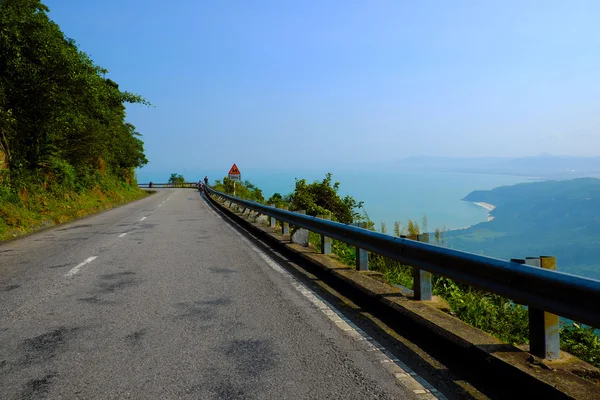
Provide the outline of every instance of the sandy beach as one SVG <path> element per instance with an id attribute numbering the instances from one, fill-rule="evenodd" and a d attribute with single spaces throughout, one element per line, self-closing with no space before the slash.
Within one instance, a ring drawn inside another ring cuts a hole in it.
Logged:
<path id="1" fill-rule="evenodd" d="M 489 213 L 495 209 L 497 207 L 493 205 L 488 203 L 482 202 L 475 202 L 473 203 L 488 210 L 488 218 L 488 222 L 493 220 L 494 218 L 493 216 L 489 215 Z"/>

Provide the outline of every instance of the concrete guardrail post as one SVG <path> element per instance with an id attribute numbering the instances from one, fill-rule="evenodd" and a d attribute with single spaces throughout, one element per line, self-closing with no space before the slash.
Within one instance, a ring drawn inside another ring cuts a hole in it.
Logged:
<path id="1" fill-rule="evenodd" d="M 281 232 L 284 236 L 285 235 L 289 234 L 289 223 L 284 221 L 281 221 L 281 227 L 282 225 Z"/>
<path id="2" fill-rule="evenodd" d="M 538 357 L 550 360 L 560 359 L 559 318 L 557 315 L 535 308 L 529 307 L 528 311 L 529 315 L 529 329 L 530 353 Z M 555 257 L 545 256 L 540 257 L 527 257 L 524 264 L 554 271 L 556 270 L 556 261 Z"/>
<path id="3" fill-rule="evenodd" d="M 356 247 L 356 271 L 366 271 L 369 269 L 368 262 L 368 251 L 357 246 Z M 354 225 L 364 229 L 368 228 L 367 222 L 359 222 L 354 224 Z"/>
<path id="4" fill-rule="evenodd" d="M 329 237 L 322 235 L 321 236 L 321 254 L 331 254 L 332 252 L 332 239 Z M 318 218 L 321 218 L 327 220 L 331 220 L 331 215 L 327 214 L 327 215 L 318 216 Z"/>
<path id="5" fill-rule="evenodd" d="M 413 275 L 414 281 L 413 286 L 414 300 L 432 300 L 432 294 L 431 273 L 417 268 L 413 267 Z M 417 235 L 417 241 L 422 242 L 429 243 L 429 233 Z"/>
<path id="6" fill-rule="evenodd" d="M 273 217 L 269 217 L 270 219 L 270 227 L 274 228 L 275 226 L 276 228 L 276 219 Z M 275 204 L 271 204 L 268 206 L 272 207 L 275 207 Z"/>
<path id="7" fill-rule="evenodd" d="M 305 247 L 309 247 L 309 232 L 307 229 L 296 226 L 295 225 L 291 235 L 291 242 L 299 244 Z M 297 213 L 301 214 L 306 215 L 306 210 L 298 210 Z"/>

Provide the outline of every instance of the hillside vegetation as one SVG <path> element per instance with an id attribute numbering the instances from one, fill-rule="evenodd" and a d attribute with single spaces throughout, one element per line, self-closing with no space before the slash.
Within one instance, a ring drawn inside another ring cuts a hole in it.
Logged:
<path id="1" fill-rule="evenodd" d="M 80 51 L 73 39 L 65 37 L 58 25 L 48 18 L 48 8 L 38 0 L 1 0 L 0 5 L 0 239 L 26 232 L 40 225 L 49 225 L 142 196 L 135 182 L 134 169 L 147 163 L 142 142 L 134 126 L 125 121 L 125 103 L 149 104 L 141 96 L 120 90 L 118 84 L 107 77 L 107 70 L 95 64 L 86 53 Z"/>
<path id="2" fill-rule="evenodd" d="M 525 183 L 486 191 L 475 191 L 467 195 L 464 200 L 468 201 L 489 203 L 497 206 L 490 214 L 495 217 L 493 221 L 481 223 L 465 230 L 449 232 L 448 240 L 451 247 L 505 259 L 544 255 L 551 255 L 557 257 L 558 267 L 561 271 L 600 279 L 600 198 L 600 179 L 590 178 L 581 178 L 572 180 Z"/>

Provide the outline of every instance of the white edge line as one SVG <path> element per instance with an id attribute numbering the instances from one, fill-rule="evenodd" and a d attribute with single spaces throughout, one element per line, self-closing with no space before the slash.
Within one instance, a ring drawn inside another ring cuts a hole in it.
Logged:
<path id="1" fill-rule="evenodd" d="M 144 217 L 139 220 L 142 221 L 146 219 L 148 217 Z"/>
<path id="2" fill-rule="evenodd" d="M 127 235 L 127 233 L 123 233 L 118 236 L 120 238 L 121 238 Z"/>
<path id="3" fill-rule="evenodd" d="M 87 259 L 70 270 L 70 271 L 65 274 L 66 277 L 72 276 L 78 273 L 83 266 L 91 262 L 97 258 L 97 256 L 93 256 L 88 258 Z"/>
<path id="4" fill-rule="evenodd" d="M 390 353 L 380 344 L 376 340 L 369 336 L 328 302 L 315 293 L 283 268 L 263 251 L 257 247 L 234 228 L 230 224 L 226 224 L 231 230 L 238 234 L 240 239 L 248 244 L 250 248 L 274 270 L 285 276 L 296 290 L 300 292 L 306 298 L 341 330 L 354 339 L 368 342 L 367 351 L 376 351 L 382 364 L 391 364 L 388 370 L 396 379 L 399 384 L 410 390 L 419 397 L 425 397 L 434 398 L 442 400 L 447 398 L 428 382 L 413 371 L 407 366 Z M 209 206 L 208 209 L 219 218 L 223 219 L 220 215 Z M 424 385 L 418 381 L 424 381 Z M 419 380 L 415 379 L 416 376 Z"/>
<path id="5" fill-rule="evenodd" d="M 413 371 L 407 366 L 390 353 L 380 344 L 376 340 L 369 336 L 328 302 L 315 293 L 283 268 L 263 251 L 257 247 L 229 224 L 226 224 L 231 230 L 238 234 L 240 239 L 248 244 L 252 250 L 270 266 L 274 270 L 282 274 L 291 282 L 292 286 L 306 298 L 341 330 L 356 340 L 363 340 L 369 343 L 367 351 L 377 351 L 381 364 L 391 364 L 388 370 L 403 387 L 407 388 L 417 395 L 423 395 L 430 398 L 445 399 L 447 398 L 428 382 Z M 209 210 L 219 218 L 223 219 L 220 215 L 209 206 Z M 424 381 L 424 385 L 418 381 Z M 416 376 L 419 380 L 415 379 Z"/>
<path id="6" fill-rule="evenodd" d="M 387 356 L 385 348 L 374 339 L 360 329 L 333 306 L 319 296 L 288 272 L 283 269 L 280 265 L 260 249 L 234 229 L 231 225 L 226 224 L 240 236 L 241 240 L 245 242 L 274 270 L 282 274 L 291 281 L 292 286 L 304 296 L 319 310 L 325 315 L 340 329 L 350 336 L 358 337 L 357 340 L 365 340 L 369 342 L 368 351 L 376 350 L 382 363 L 391 363 L 391 367 L 388 369 L 402 386 L 409 389 L 418 395 L 424 395 L 442 400 L 447 398 L 432 385 L 413 371 L 403 363 L 394 357 Z M 419 380 L 425 382 L 426 386 L 422 384 Z M 336 320 L 341 320 L 337 323 L 336 324 Z M 421 378 L 418 380 L 414 377 Z"/>

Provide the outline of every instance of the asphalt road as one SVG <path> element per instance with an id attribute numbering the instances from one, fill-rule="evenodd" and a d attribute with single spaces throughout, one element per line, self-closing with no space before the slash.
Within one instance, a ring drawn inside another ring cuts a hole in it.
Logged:
<path id="1" fill-rule="evenodd" d="M 385 367 L 380 352 L 368 350 L 364 340 L 354 337 L 303 289 L 215 213 L 194 189 L 163 190 L 135 203 L 0 245 L 0 399 L 124 399 L 381 399 L 428 398 L 419 390 L 404 384 Z"/>

